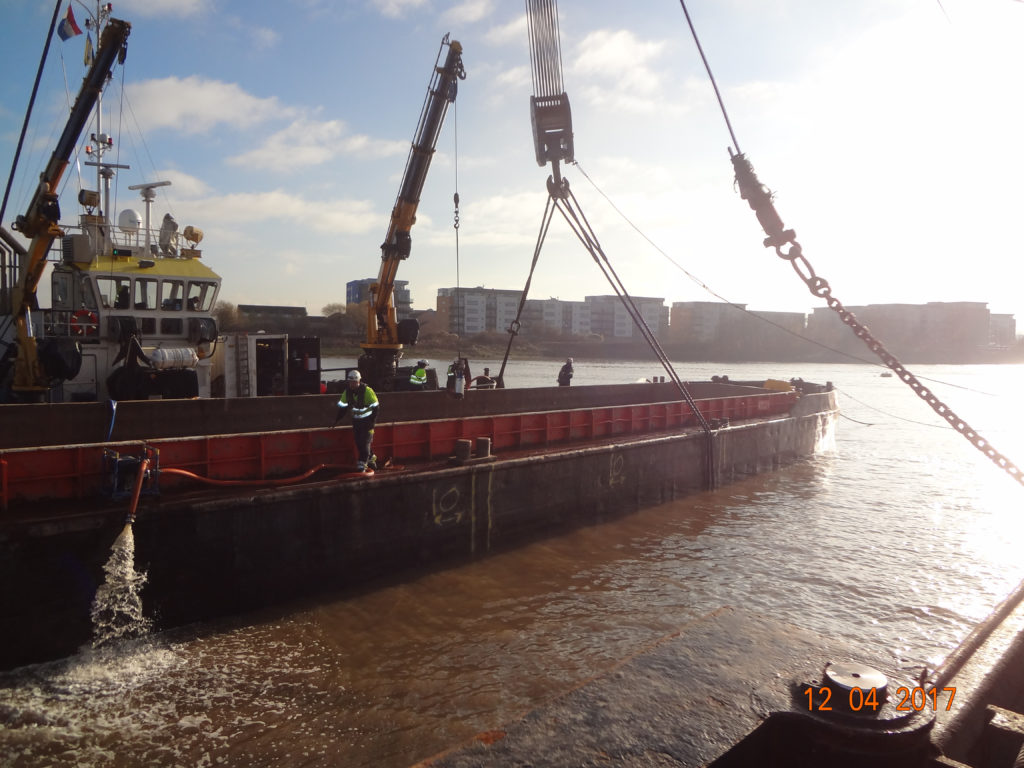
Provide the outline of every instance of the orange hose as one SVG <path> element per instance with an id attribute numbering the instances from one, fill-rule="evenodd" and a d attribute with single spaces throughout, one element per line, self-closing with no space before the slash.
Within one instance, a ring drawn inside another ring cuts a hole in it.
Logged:
<path id="1" fill-rule="evenodd" d="M 302 481 L 320 470 L 329 468 L 334 469 L 344 469 L 343 465 L 320 464 L 304 473 L 297 476 L 285 478 L 254 480 L 222 480 L 204 477 L 187 470 L 176 468 L 164 468 L 160 470 L 162 474 L 173 474 L 193 479 L 213 485 L 225 486 L 284 485 Z"/>
<path id="2" fill-rule="evenodd" d="M 136 516 L 138 503 L 145 474 L 149 466 L 150 462 L 150 458 L 144 458 L 140 463 L 135 485 L 133 491 L 133 495 L 128 520 L 129 523 L 134 522 Z"/>

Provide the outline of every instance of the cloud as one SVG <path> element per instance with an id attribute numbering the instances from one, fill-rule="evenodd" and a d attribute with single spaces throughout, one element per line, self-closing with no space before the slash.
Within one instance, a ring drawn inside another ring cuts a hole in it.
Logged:
<path id="1" fill-rule="evenodd" d="M 523 225 L 524 221 L 539 223 L 543 209 L 543 198 L 534 190 L 488 196 L 463 206 L 460 233 L 465 243 L 481 246 L 504 246 L 521 247 L 533 244 L 537 231 Z M 486 222 L 486 226 L 477 228 L 474 222 Z M 446 239 L 450 234 L 446 232 L 442 234 Z"/>
<path id="2" fill-rule="evenodd" d="M 704 103 L 707 90 L 706 82 L 700 78 L 665 77 L 665 73 L 656 66 L 668 47 L 665 41 L 642 41 L 630 31 L 598 30 L 587 35 L 575 49 L 575 56 L 568 60 L 569 73 L 566 77 L 566 89 L 570 95 L 578 94 L 577 103 L 597 107 L 603 111 L 657 116 L 660 122 L 691 111 L 695 103 Z"/>
<path id="3" fill-rule="evenodd" d="M 382 15 L 389 18 L 400 18 L 406 15 L 407 11 L 426 5 L 427 0 L 371 0 L 371 5 Z"/>
<path id="4" fill-rule="evenodd" d="M 295 110 L 283 107 L 276 97 L 261 98 L 250 95 L 236 84 L 208 79 L 193 75 L 185 78 L 171 77 L 126 85 L 125 91 L 143 133 L 166 128 L 190 135 L 205 133 L 222 124 L 245 128 L 268 120 L 293 115 Z"/>
<path id="5" fill-rule="evenodd" d="M 154 172 L 154 178 L 161 180 L 168 180 L 172 182 L 171 188 L 166 191 L 157 189 L 158 196 L 161 193 L 181 199 L 191 199 L 210 194 L 212 190 L 206 183 L 197 177 L 175 169 L 166 169 Z"/>
<path id="6" fill-rule="evenodd" d="M 237 227 L 248 224 L 261 224 L 271 221 L 283 221 L 301 231 L 315 231 L 323 234 L 340 235 L 365 234 L 386 218 L 375 210 L 370 202 L 363 200 L 341 199 L 311 201 L 282 190 L 268 192 L 219 195 L 189 202 L 187 214 L 201 213 L 203 220 L 210 223 L 204 229 L 211 229 L 213 225 Z"/>
<path id="7" fill-rule="evenodd" d="M 385 157 L 401 155 L 408 151 L 409 143 L 405 141 L 387 141 L 373 139 L 363 134 L 345 136 L 346 127 L 344 122 L 339 120 L 321 121 L 298 119 L 285 128 L 269 136 L 259 148 L 228 158 L 230 164 L 279 171 L 320 165 L 339 155 L 357 155 L 365 157 Z"/>
<path id="8" fill-rule="evenodd" d="M 445 12 L 442 17 L 445 22 L 456 24 L 467 24 L 479 22 L 492 14 L 494 10 L 494 0 L 464 0 L 464 1 Z"/>
<path id="9" fill-rule="evenodd" d="M 252 25 L 242 18 L 237 16 L 229 16 L 225 18 L 229 26 L 241 32 L 244 38 L 249 41 L 252 47 L 258 50 L 263 50 L 276 46 L 281 37 L 276 30 L 266 27 Z"/>
<path id="10" fill-rule="evenodd" d="M 661 56 L 665 48 L 665 42 L 642 42 L 629 30 L 598 30 L 587 35 L 576 48 L 575 58 L 571 67 L 573 75 L 600 80 L 610 91 L 621 93 L 627 92 L 644 95 L 653 95 L 661 89 L 662 76 L 650 66 Z"/>
<path id="11" fill-rule="evenodd" d="M 508 88 L 528 90 L 531 88 L 531 75 L 529 66 L 524 65 L 509 68 L 500 73 L 495 79 L 495 84 Z"/>
<path id="12" fill-rule="evenodd" d="M 494 45 L 518 44 L 526 48 L 528 39 L 527 28 L 527 18 L 525 14 L 502 26 L 493 27 L 486 33 L 484 38 L 487 43 Z"/>
<path id="13" fill-rule="evenodd" d="M 118 18 L 137 17 L 154 17 L 167 16 L 188 17 L 203 14 L 209 7 L 208 0 L 120 0 L 115 5 L 115 11 Z"/>

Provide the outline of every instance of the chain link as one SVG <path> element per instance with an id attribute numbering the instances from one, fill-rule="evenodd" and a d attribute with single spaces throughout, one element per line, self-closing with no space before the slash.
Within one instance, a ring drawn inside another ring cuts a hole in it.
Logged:
<path id="1" fill-rule="evenodd" d="M 797 242 L 793 230 L 784 230 L 773 203 L 771 193 L 758 181 L 750 165 L 742 154 L 733 155 L 733 162 L 741 195 L 755 212 L 768 236 L 764 243 L 766 247 L 773 247 L 779 257 L 788 262 L 813 295 L 825 299 L 829 308 L 836 312 L 843 323 L 850 327 L 874 354 L 955 430 L 966 438 L 995 464 L 1024 486 L 1024 473 L 919 381 L 839 300 L 833 296 L 827 280 L 817 276 L 813 267 L 803 254 L 801 245 Z M 789 251 L 783 251 L 783 246 L 789 244 Z"/>

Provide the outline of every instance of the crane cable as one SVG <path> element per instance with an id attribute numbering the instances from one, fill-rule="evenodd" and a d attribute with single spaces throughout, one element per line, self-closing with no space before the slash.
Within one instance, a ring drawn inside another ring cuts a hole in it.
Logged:
<path id="1" fill-rule="evenodd" d="M 557 8 L 555 2 L 543 2 L 539 0 L 526 0 L 529 47 L 534 93 L 536 97 L 555 96 L 564 92 Z"/>
<path id="2" fill-rule="evenodd" d="M 884 364 L 837 349 L 817 340 L 793 331 L 789 328 L 739 304 L 720 294 L 674 259 L 624 213 L 611 197 L 599 186 L 578 161 L 573 161 L 573 165 L 624 222 L 673 266 L 684 274 L 700 288 L 726 305 L 802 342 L 809 344 L 859 363 L 885 368 Z M 919 375 L 919 379 L 958 389 L 990 396 L 996 396 L 991 392 L 930 377 Z"/>
<path id="3" fill-rule="evenodd" d="M 935 395 L 872 335 L 867 327 L 833 295 L 827 280 L 818 276 L 802 252 L 802 248 L 793 229 L 787 229 L 775 208 L 773 192 L 760 182 L 745 155 L 741 152 L 712 72 L 704 53 L 684 0 L 679 0 L 713 88 L 735 148 L 729 147 L 729 152 L 741 198 L 747 201 L 767 236 L 763 242 L 764 246 L 774 248 L 778 257 L 789 262 L 794 270 L 814 296 L 825 299 L 826 303 L 870 350 L 940 416 L 999 467 L 1024 486 L 1024 472 L 995 448 Z M 789 246 L 788 251 L 783 251 L 783 246 Z"/>
<path id="4" fill-rule="evenodd" d="M 516 316 L 510 324 L 508 330 L 509 336 L 506 348 L 497 379 L 497 388 L 504 388 L 504 373 L 510 354 L 512 345 L 521 328 L 520 318 L 524 310 L 532 280 L 538 261 L 539 257 L 554 211 L 553 201 L 554 197 L 549 195 L 546 203 L 529 273 L 520 298 Z"/>
<path id="5" fill-rule="evenodd" d="M 671 381 L 675 384 L 694 413 L 703 430 L 710 434 L 710 427 L 685 385 L 678 375 L 650 327 L 643 318 L 639 309 L 621 279 L 612 266 L 598 239 L 578 202 L 569 187 L 568 181 L 563 179 L 563 189 L 566 193 L 565 198 L 553 198 L 555 206 L 563 216 L 577 237 L 588 251 L 625 307 L 635 325 L 667 372 Z"/>
<path id="6" fill-rule="evenodd" d="M 707 443 L 707 449 L 704 453 L 705 489 L 712 490 L 716 485 L 714 431 L 704 416 L 685 384 L 678 375 L 650 327 L 644 320 L 639 309 L 615 271 L 571 190 L 567 179 L 563 178 L 558 186 L 553 183 L 553 178 L 549 177 L 548 185 L 549 193 L 528 277 L 521 296 L 517 313 L 509 328 L 509 339 L 498 377 L 498 387 L 504 387 L 503 376 L 513 341 L 520 329 L 520 318 L 524 309 L 535 268 L 555 210 L 559 211 L 577 237 L 591 255 L 631 317 L 632 321 L 664 367 L 671 382 L 675 384 L 700 425 Z"/>
<path id="7" fill-rule="evenodd" d="M 453 103 L 452 119 L 454 139 L 454 180 L 455 190 L 453 196 L 454 211 L 453 218 L 453 227 L 455 235 L 456 275 L 455 303 L 456 315 L 458 319 L 456 350 L 456 360 L 462 360 L 461 343 L 464 330 L 464 317 L 461 304 L 462 299 L 460 277 L 460 250 L 459 237 L 460 215 L 460 196 L 458 190 L 459 185 L 458 174 L 458 162 L 457 103 Z"/>
<path id="8" fill-rule="evenodd" d="M 13 181 L 34 105 L 53 34 L 57 21 L 62 0 L 57 0 L 44 46 L 23 124 L 16 148 L 13 162 L 0 207 L 0 224 L 3 221 Z"/>

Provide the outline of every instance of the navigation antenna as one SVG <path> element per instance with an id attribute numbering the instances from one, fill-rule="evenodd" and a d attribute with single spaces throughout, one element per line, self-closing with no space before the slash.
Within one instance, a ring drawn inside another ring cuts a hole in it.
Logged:
<path id="1" fill-rule="evenodd" d="M 114 138 L 103 130 L 103 113 L 102 109 L 103 87 L 97 93 L 95 110 L 95 132 L 90 134 L 89 140 L 84 149 L 85 153 L 94 160 L 83 162 L 84 165 L 96 168 L 96 179 L 97 191 L 103 189 L 103 204 L 101 212 L 108 224 L 111 222 L 110 207 L 110 198 L 112 182 L 116 169 L 127 170 L 130 166 L 121 164 L 104 162 L 103 156 L 114 148 Z M 95 13 L 89 10 L 84 3 L 80 3 L 90 16 L 85 20 L 86 36 L 85 60 L 88 65 L 95 56 L 90 35 L 95 32 L 98 41 L 111 16 L 112 4 L 97 1 Z M 89 190 L 82 190 L 79 197 L 80 203 L 87 206 L 96 202 L 98 198 L 90 196 Z M 123 63 L 123 55 L 119 62 Z M 108 72 L 107 79 L 111 78 Z"/>
<path id="2" fill-rule="evenodd" d="M 145 253 L 148 257 L 151 252 L 151 208 L 156 196 L 154 189 L 159 187 L 170 186 L 172 182 L 165 180 L 134 185 L 130 185 L 128 189 L 133 191 L 137 190 L 141 190 L 141 197 L 144 202 L 145 208 Z"/>

